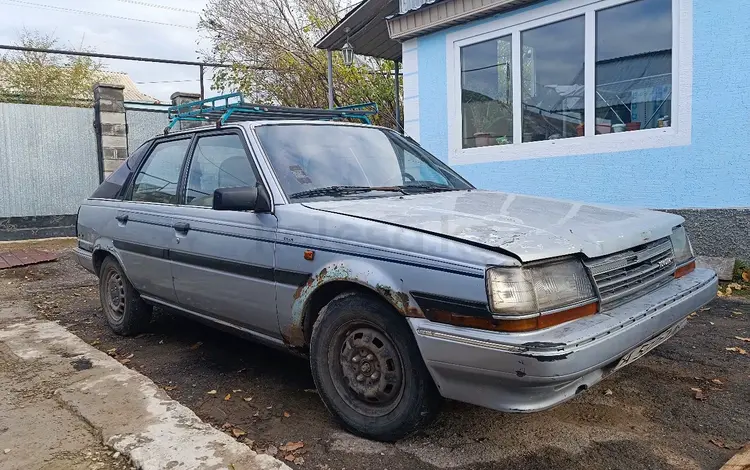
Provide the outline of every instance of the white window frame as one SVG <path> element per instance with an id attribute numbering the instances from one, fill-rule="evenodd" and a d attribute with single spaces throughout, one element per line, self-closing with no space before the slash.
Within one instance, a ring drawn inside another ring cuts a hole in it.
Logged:
<path id="1" fill-rule="evenodd" d="M 492 21 L 448 34 L 446 38 L 448 139 L 450 164 L 468 164 L 628 151 L 655 148 L 691 145 L 693 52 L 693 0 L 672 0 L 672 94 L 671 127 L 594 135 L 595 119 L 587 118 L 595 116 L 595 16 L 597 11 L 638 0 L 560 0 L 555 3 L 508 15 Z M 522 123 L 521 69 L 520 64 L 521 32 L 581 15 L 585 15 L 585 136 L 534 142 L 521 142 Z M 512 35 L 513 124 L 514 136 L 512 144 L 462 149 L 461 62 L 460 48 L 504 36 Z"/>

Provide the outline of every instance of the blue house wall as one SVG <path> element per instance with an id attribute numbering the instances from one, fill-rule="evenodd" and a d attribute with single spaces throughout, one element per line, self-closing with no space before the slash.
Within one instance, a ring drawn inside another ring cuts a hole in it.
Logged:
<path id="1" fill-rule="evenodd" d="M 718 208 L 750 206 L 750 46 L 750 35 L 746 19 L 750 17 L 750 2 L 737 0 L 693 0 L 693 47 L 692 132 L 690 145 L 619 152 L 565 156 L 485 163 L 452 165 L 462 174 L 480 188 L 586 201 L 655 208 Z M 422 36 L 416 40 L 418 75 L 418 138 L 423 147 L 448 162 L 448 128 L 446 36 L 450 33 L 558 2 L 554 0 Z M 409 97 L 405 96 L 406 117 L 409 117 Z M 409 46 L 404 44 L 405 57 Z"/>

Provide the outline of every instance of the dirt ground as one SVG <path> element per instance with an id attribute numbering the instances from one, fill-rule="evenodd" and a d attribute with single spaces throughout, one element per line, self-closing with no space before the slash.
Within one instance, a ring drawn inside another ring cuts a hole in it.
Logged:
<path id="1" fill-rule="evenodd" d="M 0 283 L 19 283 L 41 316 L 59 322 L 80 337 L 153 379 L 178 401 L 193 409 L 199 417 L 229 432 L 238 428 L 248 435 L 239 437 L 257 450 L 288 459 L 290 467 L 329 470 L 379 469 L 550 469 L 719 469 L 742 444 L 750 440 L 750 356 L 725 349 L 735 347 L 750 350 L 750 344 L 734 337 L 750 337 L 750 302 L 736 297 L 721 298 L 691 317 L 687 328 L 642 359 L 611 376 L 596 387 L 553 410 L 529 415 L 506 414 L 456 402 L 446 402 L 437 421 L 424 431 L 394 444 L 381 444 L 349 436 L 331 419 L 318 398 L 305 360 L 212 329 L 181 316 L 158 310 L 149 332 L 134 338 L 121 338 L 110 332 L 102 315 L 94 277 L 78 267 L 69 251 L 56 262 L 0 272 Z M 279 449 L 288 442 L 302 442 L 305 446 L 293 453 Z M 698 388 L 703 399 L 695 399 Z M 53 249 L 66 249 L 63 243 Z"/>

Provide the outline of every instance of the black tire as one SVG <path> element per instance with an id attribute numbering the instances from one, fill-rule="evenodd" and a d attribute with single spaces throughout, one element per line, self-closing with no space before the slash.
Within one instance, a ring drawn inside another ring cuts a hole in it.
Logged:
<path id="1" fill-rule="evenodd" d="M 405 320 L 389 305 L 375 296 L 348 293 L 339 295 L 323 308 L 313 328 L 310 349 L 310 358 L 313 380 L 326 407 L 347 430 L 359 436 L 382 441 L 395 441 L 426 425 L 437 415 L 442 399 L 423 361 L 412 333 Z"/>
<path id="2" fill-rule="evenodd" d="M 103 311 L 110 328 L 118 335 L 128 336 L 137 334 L 145 330 L 151 320 L 152 307 L 145 303 L 129 281 L 118 262 L 112 256 L 107 256 L 102 263 L 99 273 L 99 292 Z"/>

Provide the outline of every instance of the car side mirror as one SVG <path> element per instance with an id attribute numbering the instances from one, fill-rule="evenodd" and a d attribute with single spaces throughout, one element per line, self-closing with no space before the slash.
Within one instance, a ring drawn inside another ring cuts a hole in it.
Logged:
<path id="1" fill-rule="evenodd" d="M 261 186 L 255 187 L 243 187 L 219 188 L 214 191 L 212 208 L 215 210 L 232 211 L 243 211 L 270 212 L 271 208 L 270 199 L 265 189 Z"/>

